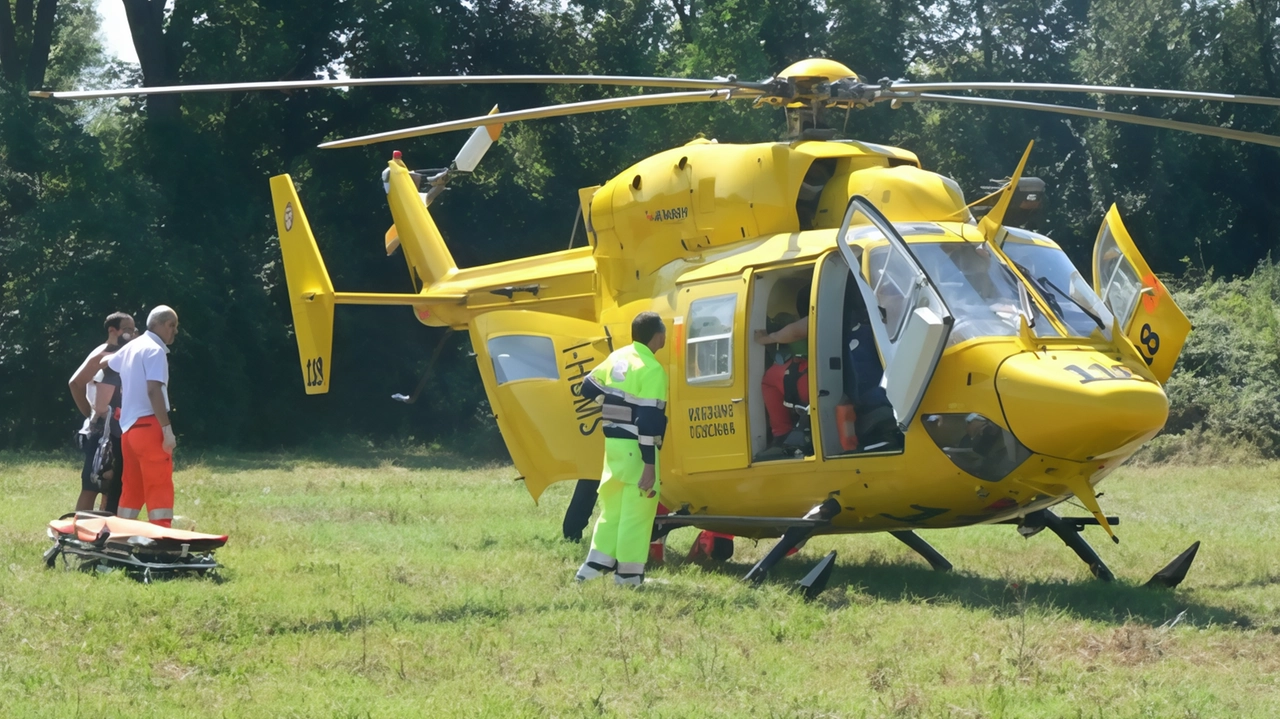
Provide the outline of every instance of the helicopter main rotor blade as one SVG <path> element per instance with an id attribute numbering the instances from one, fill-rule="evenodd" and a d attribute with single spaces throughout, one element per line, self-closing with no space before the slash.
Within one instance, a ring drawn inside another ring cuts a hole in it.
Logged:
<path id="1" fill-rule="evenodd" d="M 277 91 L 319 88 L 398 86 L 424 86 L 490 84 L 604 85 L 659 88 L 714 89 L 736 89 L 759 90 L 765 86 L 760 83 L 744 82 L 733 79 L 699 79 L 632 76 L 580 75 L 461 75 L 457 76 L 411 76 L 380 78 L 357 78 L 322 80 L 232 83 L 147 87 L 80 91 L 30 91 L 30 97 L 72 100 L 89 100 L 132 96 L 243 91 Z"/>
<path id="2" fill-rule="evenodd" d="M 895 83 L 890 86 L 891 90 L 923 93 L 953 91 L 1033 91 L 1156 97 L 1179 99 L 1280 106 L 1280 98 L 1262 96 L 1175 90 L 1097 85 L 1083 85 L 1048 83 L 998 82 L 942 82 L 938 83 Z"/>
<path id="3" fill-rule="evenodd" d="M 498 124 L 528 120 L 567 116 L 619 109 L 692 103 L 724 101 L 737 97 L 757 97 L 759 93 L 742 93 L 726 89 L 699 92 L 663 93 L 569 103 L 487 115 L 338 140 L 322 143 L 318 147 L 322 149 L 335 149 L 352 147 Z"/>
<path id="4" fill-rule="evenodd" d="M 1276 147 L 1280 147 L 1280 136 L 1269 135 L 1195 123 L 1191 123 L 1143 116 L 1070 106 L 968 96 L 921 93 L 914 96 L 895 98 L 904 102 L 936 102 L 998 107 L 1039 111 L 1175 130 Z"/>

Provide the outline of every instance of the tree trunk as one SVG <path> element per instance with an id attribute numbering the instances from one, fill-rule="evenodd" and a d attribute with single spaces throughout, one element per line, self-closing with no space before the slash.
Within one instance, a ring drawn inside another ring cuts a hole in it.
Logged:
<path id="1" fill-rule="evenodd" d="M 31 27 L 33 12 L 33 0 L 17 0 L 13 11 L 14 21 L 14 25 L 21 30 L 27 30 Z M 23 45 L 27 44 L 24 40 Z M 23 38 L 25 40 L 30 38 Z"/>
<path id="2" fill-rule="evenodd" d="M 121 0 L 125 8 L 131 35 L 143 76 L 144 86 L 159 86 L 175 84 L 176 79 L 176 69 L 167 47 L 164 24 L 164 0 Z M 175 95 L 147 97 L 148 121 L 176 120 L 179 115 L 179 98 Z"/>
<path id="3" fill-rule="evenodd" d="M 980 33 L 980 49 L 982 54 L 983 70 L 989 77 L 992 73 L 993 59 L 993 34 L 986 4 L 986 0 L 978 0 L 975 7 L 975 14 Z"/>
<path id="4" fill-rule="evenodd" d="M 48 64 L 56 16 L 57 0 L 39 0 L 35 15 L 29 56 L 27 61 L 26 76 L 26 86 L 29 91 L 42 88 Z"/>
<path id="5" fill-rule="evenodd" d="M 16 33 L 12 15 L 7 0 L 0 9 L 0 73 L 7 82 L 17 84 L 21 77 L 18 58 Z"/>
<path id="6" fill-rule="evenodd" d="M 1267 0 L 1249 0 L 1248 5 L 1254 20 L 1259 44 L 1259 63 L 1268 94 L 1273 96 L 1277 94 L 1277 80 L 1274 66 L 1275 56 L 1275 40 L 1272 28 L 1276 20 L 1272 3 Z"/>
<path id="7" fill-rule="evenodd" d="M 682 37 L 685 43 L 691 45 L 693 44 L 693 30 L 692 26 L 693 4 L 693 0 L 690 0 L 687 11 L 682 0 L 672 0 L 672 4 L 675 12 L 680 23 Z"/>

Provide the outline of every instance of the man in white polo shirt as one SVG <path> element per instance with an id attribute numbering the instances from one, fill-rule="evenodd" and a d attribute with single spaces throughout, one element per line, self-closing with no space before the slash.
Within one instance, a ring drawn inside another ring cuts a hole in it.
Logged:
<path id="1" fill-rule="evenodd" d="M 120 421 L 124 464 L 121 493 L 117 516 L 135 520 L 145 505 L 149 522 L 167 527 L 171 526 L 173 515 L 172 455 L 176 441 L 168 416 L 169 404 L 167 392 L 168 374 L 167 353 L 177 334 L 178 320 L 175 310 L 160 304 L 149 313 L 147 331 L 111 356 L 107 365 L 121 375 L 121 412 Z"/>

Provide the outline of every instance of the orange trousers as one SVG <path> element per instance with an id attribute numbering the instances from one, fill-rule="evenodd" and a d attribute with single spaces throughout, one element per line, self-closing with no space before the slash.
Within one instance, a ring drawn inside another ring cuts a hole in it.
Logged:
<path id="1" fill-rule="evenodd" d="M 123 460 L 122 486 L 117 515 L 123 518 L 137 519 L 143 506 L 147 509 L 148 521 L 167 528 L 172 525 L 174 493 L 172 478 L 172 456 L 164 450 L 162 430 L 155 416 L 147 416 L 139 419 L 122 437 Z"/>
<path id="2" fill-rule="evenodd" d="M 801 373 L 807 373 L 807 360 L 803 358 L 795 358 L 787 363 L 781 364 L 774 364 L 766 370 L 762 383 L 763 398 L 771 433 L 774 438 L 786 437 L 794 425 L 791 411 L 786 408 L 784 378 L 786 370 L 792 363 L 796 363 Z M 801 403 L 809 404 L 809 390 L 807 377 L 803 377 L 797 387 Z"/>

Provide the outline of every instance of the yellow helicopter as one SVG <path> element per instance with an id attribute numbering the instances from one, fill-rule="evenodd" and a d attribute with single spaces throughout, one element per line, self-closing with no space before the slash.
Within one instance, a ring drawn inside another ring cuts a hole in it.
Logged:
<path id="1" fill-rule="evenodd" d="M 630 341 L 629 324 L 638 311 L 657 310 L 668 327 L 668 344 L 657 356 L 671 376 L 661 501 L 676 512 L 657 517 L 656 534 L 684 525 L 753 538 L 783 537 L 748 576 L 759 580 L 788 550 L 814 534 L 890 532 L 942 571 L 952 566 L 912 530 L 1006 523 L 1025 536 L 1050 528 L 1105 581 L 1113 574 L 1079 534 L 1093 523 L 1118 541 L 1095 496 L 1095 486 L 1163 428 L 1169 408 L 1164 390 L 1191 325 L 1140 254 L 1114 205 L 1100 224 L 1089 284 L 1056 243 L 1041 234 L 1003 224 L 1014 202 L 1032 201 L 1022 177 L 1030 147 L 1000 191 L 970 204 L 954 180 L 928 170 L 907 150 L 840 138 L 824 126 L 829 116 L 882 103 L 951 102 L 1043 111 L 1155 126 L 1280 147 L 1280 137 L 1086 108 L 944 93 L 1019 90 L 1125 94 L 1280 105 L 1275 98 L 1094 86 L 1011 83 L 867 83 L 839 62 L 811 58 L 763 82 L 594 76 L 493 76 L 355 79 L 38 94 L 93 98 L 148 93 L 402 84 L 563 83 L 656 87 L 677 90 L 487 115 L 327 143 L 333 149 L 463 129 L 474 131 L 449 169 L 414 172 L 396 151 L 382 175 L 394 224 L 383 239 L 387 254 L 401 248 L 416 292 L 360 293 L 334 290 L 295 186 L 287 174 L 270 179 L 305 388 L 309 395 L 328 391 L 335 304 L 406 305 L 423 324 L 468 331 L 488 399 L 517 470 L 535 501 L 552 482 L 599 477 L 603 449 L 601 408 L 581 397 L 581 381 L 612 350 Z M 429 209 L 449 181 L 472 172 L 505 123 L 631 107 L 742 100 L 786 109 L 789 139 L 755 144 L 726 144 L 701 138 L 641 160 L 602 185 L 579 190 L 582 247 L 472 268 L 457 267 Z M 1199 542 L 1151 580 L 1172 587 L 1185 577 Z M 805 580 L 807 590 L 820 591 L 835 561 L 832 551 Z M 1049 508 L 1075 497 L 1093 516 L 1061 518 Z M 779 403 L 765 385 L 780 365 L 789 379 Z M 799 341 L 767 342 L 784 321 Z M 994 201 L 979 219 L 973 207 Z"/>

